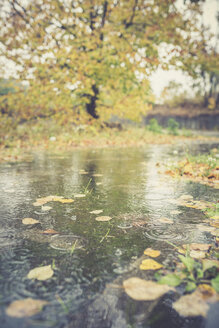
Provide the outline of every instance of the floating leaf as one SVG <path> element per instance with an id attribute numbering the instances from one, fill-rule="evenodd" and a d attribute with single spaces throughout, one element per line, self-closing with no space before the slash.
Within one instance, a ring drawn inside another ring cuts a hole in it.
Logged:
<path id="1" fill-rule="evenodd" d="M 103 210 L 96 210 L 89 212 L 92 214 L 96 214 L 97 215 L 103 212 Z"/>
<path id="2" fill-rule="evenodd" d="M 159 263 L 151 259 L 146 259 L 144 260 L 143 260 L 140 266 L 140 269 L 143 270 L 155 270 L 159 269 L 163 267 L 164 266 Z"/>
<path id="3" fill-rule="evenodd" d="M 48 206 L 42 206 L 41 210 L 44 211 L 48 211 L 52 209 L 52 207 Z"/>
<path id="4" fill-rule="evenodd" d="M 71 203 L 75 201 L 72 199 L 63 199 L 65 198 L 61 199 L 60 198 L 59 202 L 64 203 Z"/>
<path id="5" fill-rule="evenodd" d="M 108 221 L 112 219 L 111 217 L 107 216 L 98 216 L 100 217 L 96 217 L 95 220 L 98 221 L 104 221 L 102 222 L 107 221 Z"/>
<path id="6" fill-rule="evenodd" d="M 32 279 L 43 280 L 41 281 L 46 280 L 52 277 L 54 273 L 54 272 L 51 267 L 51 265 L 46 266 L 38 267 L 37 267 L 31 270 L 30 271 L 27 276 L 28 279 Z"/>
<path id="7" fill-rule="evenodd" d="M 206 317 L 209 307 L 203 299 L 201 293 L 198 291 L 196 291 L 191 294 L 180 297 L 179 300 L 173 303 L 173 308 L 182 316 L 186 316 L 184 317 L 191 316 L 201 316 Z"/>
<path id="8" fill-rule="evenodd" d="M 97 186 L 102 185 L 102 182 L 96 182 L 96 184 Z"/>
<path id="9" fill-rule="evenodd" d="M 162 217 L 158 219 L 157 220 L 162 223 L 172 224 L 174 221 L 171 219 L 164 217 Z"/>
<path id="10" fill-rule="evenodd" d="M 87 196 L 84 194 L 75 194 L 74 197 L 77 198 L 83 198 Z"/>
<path id="11" fill-rule="evenodd" d="M 148 281 L 141 279 L 137 277 L 133 277 L 124 281 L 123 284 L 125 291 L 132 299 L 142 301 L 146 300 L 151 301 L 149 300 L 154 300 L 160 297 L 164 294 L 171 290 L 174 290 L 174 288 L 164 285 L 158 284 L 152 281 Z"/>
<path id="12" fill-rule="evenodd" d="M 213 288 L 214 288 L 217 293 L 219 293 L 219 275 L 217 275 L 217 277 L 211 280 L 211 284 Z"/>
<path id="13" fill-rule="evenodd" d="M 17 300 L 13 302 L 8 306 L 6 310 L 6 314 L 9 316 L 19 318 L 25 317 L 29 317 L 34 315 L 41 311 L 43 307 L 44 306 L 49 303 L 46 301 L 33 299 L 31 298 L 25 298 L 27 299 Z"/>
<path id="14" fill-rule="evenodd" d="M 94 174 L 91 176 L 96 177 L 102 177 L 104 175 L 100 174 Z"/>
<path id="15" fill-rule="evenodd" d="M 193 196 L 188 194 L 183 194 L 185 195 L 182 195 L 178 198 L 181 200 L 192 200 L 193 198 Z"/>
<path id="16" fill-rule="evenodd" d="M 40 223 L 39 221 L 32 218 L 24 218 L 23 220 L 22 218 L 22 223 L 26 225 L 31 225 L 35 224 Z"/>
<path id="17" fill-rule="evenodd" d="M 60 233 L 52 229 L 47 229 L 47 230 L 40 232 L 43 234 L 58 234 Z"/>
<path id="18" fill-rule="evenodd" d="M 211 244 L 204 244 L 193 243 L 189 244 L 185 244 L 181 246 L 185 249 L 189 248 L 191 250 L 195 250 L 208 251 L 211 246 Z"/>
<path id="19" fill-rule="evenodd" d="M 158 250 L 154 250 L 150 248 L 147 248 L 144 252 L 144 254 L 149 256 L 152 257 L 158 257 L 159 256 L 161 252 Z"/>
<path id="20" fill-rule="evenodd" d="M 178 275 L 174 274 L 169 274 L 163 277 L 158 281 L 160 284 L 164 284 L 175 287 L 176 286 L 180 285 L 182 281 L 180 277 Z"/>

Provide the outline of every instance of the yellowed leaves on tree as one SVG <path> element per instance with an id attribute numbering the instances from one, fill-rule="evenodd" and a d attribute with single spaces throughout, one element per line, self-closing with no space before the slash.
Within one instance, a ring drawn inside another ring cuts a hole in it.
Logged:
<path id="1" fill-rule="evenodd" d="M 96 214 L 97 215 L 102 213 L 104 211 L 102 210 L 94 210 L 89 213 L 93 214 Z"/>
<path id="2" fill-rule="evenodd" d="M 173 308 L 182 316 L 186 316 L 184 317 L 191 316 L 201 316 L 206 317 L 209 308 L 208 304 L 204 300 L 200 291 L 196 291 L 191 294 L 180 297 L 177 301 L 173 303 Z"/>
<path id="3" fill-rule="evenodd" d="M 39 221 L 35 219 L 31 218 L 24 218 L 23 220 L 22 218 L 22 223 L 25 225 L 33 225 L 39 223 Z"/>
<path id="4" fill-rule="evenodd" d="M 98 221 L 104 222 L 105 221 L 110 221 L 112 218 L 108 216 L 98 216 L 100 217 L 96 217 L 95 220 Z"/>
<path id="5" fill-rule="evenodd" d="M 37 267 L 31 270 L 30 271 L 27 276 L 28 279 L 36 279 L 42 281 L 46 280 L 52 277 L 54 273 L 54 272 L 51 267 L 51 265 L 46 266 L 38 267 Z"/>
<path id="6" fill-rule="evenodd" d="M 29 317 L 34 315 L 41 311 L 43 307 L 44 306 L 49 303 L 46 301 L 35 299 L 37 300 L 35 300 L 31 298 L 27 298 L 25 299 L 17 300 L 13 302 L 8 306 L 6 310 L 6 314 L 9 316 L 18 318 Z"/>
<path id="7" fill-rule="evenodd" d="M 144 259 L 140 265 L 140 269 L 143 270 L 155 270 L 159 269 L 163 267 L 163 265 L 159 263 L 152 259 L 145 259 L 145 261 Z"/>
<path id="8" fill-rule="evenodd" d="M 154 258 L 159 256 L 161 252 L 158 250 L 154 250 L 150 248 L 147 248 L 144 252 L 144 254 Z"/>
<path id="9" fill-rule="evenodd" d="M 171 290 L 174 290 L 174 288 L 164 285 L 158 284 L 152 281 L 148 281 L 141 279 L 137 277 L 133 277 L 128 279 L 123 282 L 123 286 L 125 291 L 132 299 L 140 301 L 149 301 L 154 300 L 160 297 L 166 293 Z"/>

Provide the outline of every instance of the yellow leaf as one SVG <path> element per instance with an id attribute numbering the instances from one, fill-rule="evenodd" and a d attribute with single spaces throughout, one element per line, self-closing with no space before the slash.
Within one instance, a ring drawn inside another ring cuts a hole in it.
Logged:
<path id="1" fill-rule="evenodd" d="M 48 302 L 47 301 L 39 300 L 35 300 L 31 298 L 27 298 L 25 299 L 17 300 L 13 302 L 7 307 L 6 312 L 7 315 L 13 317 L 19 318 L 28 317 L 32 316 L 41 311 L 44 305 L 48 304 Z"/>
<path id="2" fill-rule="evenodd" d="M 151 259 L 145 259 L 147 260 L 143 260 L 140 266 L 140 269 L 143 270 L 155 270 L 159 269 L 163 267 L 164 266 L 155 261 Z"/>
<path id="3" fill-rule="evenodd" d="M 92 214 L 96 214 L 97 215 L 103 212 L 103 210 L 96 210 L 89 212 Z"/>
<path id="4" fill-rule="evenodd" d="M 32 218 L 24 218 L 23 220 L 22 218 L 22 223 L 26 225 L 31 225 L 39 223 L 39 221 Z"/>
<path id="5" fill-rule="evenodd" d="M 60 199 L 59 202 L 64 203 L 71 203 L 75 201 L 72 199 Z"/>
<path id="6" fill-rule="evenodd" d="M 144 252 L 144 254 L 149 256 L 152 257 L 158 257 L 159 256 L 161 252 L 158 250 L 154 250 L 150 248 L 147 248 Z"/>
<path id="7" fill-rule="evenodd" d="M 154 300 L 160 297 L 164 294 L 171 290 L 174 290 L 174 288 L 164 285 L 158 284 L 152 281 L 148 281 L 141 279 L 137 277 L 133 277 L 124 281 L 123 284 L 125 291 L 132 299 L 140 301 L 149 300 L 147 301 Z"/>
<path id="8" fill-rule="evenodd" d="M 112 219 L 111 217 L 107 216 L 98 216 L 100 217 L 96 217 L 95 220 L 98 221 L 104 221 L 102 222 L 107 221 L 108 221 Z"/>
<path id="9" fill-rule="evenodd" d="M 38 267 L 37 267 L 29 271 L 29 272 L 27 276 L 28 279 L 35 279 L 43 281 L 48 279 L 52 277 L 54 273 L 54 272 L 51 267 L 51 265 L 46 266 Z"/>

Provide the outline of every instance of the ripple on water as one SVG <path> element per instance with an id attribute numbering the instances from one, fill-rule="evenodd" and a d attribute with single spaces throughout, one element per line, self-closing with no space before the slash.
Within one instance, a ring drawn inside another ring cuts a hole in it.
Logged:
<path id="1" fill-rule="evenodd" d="M 82 237 L 76 235 L 70 234 L 66 234 L 64 235 L 56 235 L 51 238 L 50 246 L 55 249 L 63 251 L 70 251 L 74 249 L 79 249 L 84 248 L 86 244 L 86 240 Z"/>
<path id="2" fill-rule="evenodd" d="M 184 242 L 190 239 L 191 233 L 192 233 L 191 228 L 187 230 L 184 229 L 182 232 L 182 226 L 167 225 L 169 226 L 167 227 L 162 226 L 164 225 L 149 226 L 148 224 L 146 232 L 144 230 L 144 234 L 147 238 L 160 241 L 175 241 Z"/>

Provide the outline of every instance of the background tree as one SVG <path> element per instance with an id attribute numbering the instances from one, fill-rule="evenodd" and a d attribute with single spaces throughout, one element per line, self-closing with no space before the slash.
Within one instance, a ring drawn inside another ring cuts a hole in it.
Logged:
<path id="1" fill-rule="evenodd" d="M 175 0 L 150 1 L 140 0 L 116 0 L 112 1 L 96 0 L 34 0 L 30 1 L 14 0 L 2 1 L 1 16 L 0 48 L 1 55 L 17 64 L 18 70 L 18 80 L 29 84 L 28 88 L 21 88 L 15 93 L 2 97 L 0 101 L 1 111 L 13 113 L 14 122 L 54 115 L 63 123 L 67 121 L 83 120 L 88 117 L 105 119 L 114 114 L 121 117 L 137 119 L 150 107 L 154 100 L 148 80 L 149 75 L 159 67 L 166 69 L 171 65 L 192 71 L 196 69 L 197 52 L 202 45 L 206 48 L 202 40 L 201 45 L 196 36 L 200 33 L 197 24 L 200 13 L 200 4 L 186 4 L 183 9 L 179 10 Z M 162 45 L 170 45 L 165 56 L 161 56 L 159 50 Z"/>

